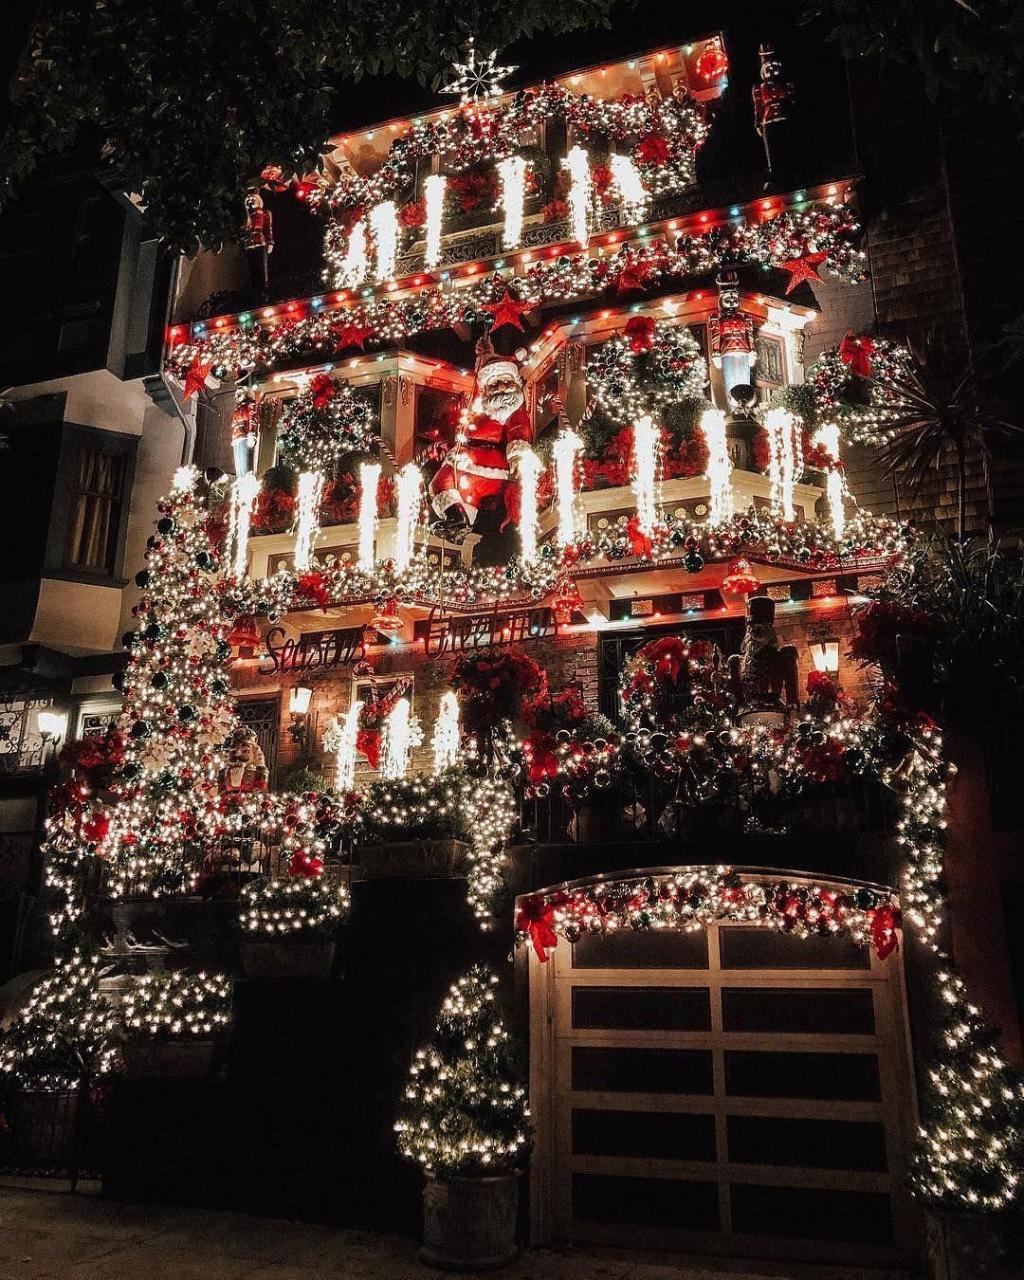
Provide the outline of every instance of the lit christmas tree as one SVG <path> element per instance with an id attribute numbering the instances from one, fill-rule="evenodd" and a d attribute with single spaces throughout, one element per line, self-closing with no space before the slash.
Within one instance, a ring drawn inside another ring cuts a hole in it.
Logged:
<path id="1" fill-rule="evenodd" d="M 496 1012 L 497 976 L 484 965 L 476 965 L 452 986 L 442 1006 L 433 1044 L 416 1052 L 405 1096 L 405 1106 L 395 1126 L 401 1153 L 440 1178 L 504 1173 L 515 1168 L 529 1147 L 528 1105 L 510 1036 Z"/>
<path id="2" fill-rule="evenodd" d="M 176 475 L 171 495 L 159 505 L 160 517 L 147 549 L 146 566 L 135 578 L 144 594 L 134 609 L 139 623 L 124 639 L 132 654 L 121 685 L 125 701 L 119 723 L 127 744 L 120 773 L 121 791 L 105 848 L 113 867 L 113 893 L 177 891 L 189 887 L 199 868 L 190 853 L 204 835 L 219 773 L 225 763 L 223 744 L 236 725 L 226 666 L 231 654 L 214 584 L 219 562 L 207 530 L 206 515 L 196 493 L 195 468 L 182 468 Z"/>
<path id="3" fill-rule="evenodd" d="M 937 1207 L 954 1210 L 997 1211 L 1005 1208 L 1019 1196 L 1021 1162 L 1024 1155 L 1024 1090 L 1018 1075 L 999 1054 L 994 1031 L 985 1023 L 978 1008 L 969 1002 L 963 981 L 951 972 L 938 974 L 939 988 L 948 1011 L 943 1031 L 944 1054 L 939 1064 L 931 1069 L 923 1101 L 924 1120 L 911 1170 L 911 1184 L 916 1195 Z"/>

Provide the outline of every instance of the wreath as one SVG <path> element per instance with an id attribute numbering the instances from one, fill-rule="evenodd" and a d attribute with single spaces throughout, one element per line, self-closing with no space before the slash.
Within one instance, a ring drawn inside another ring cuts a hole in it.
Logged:
<path id="1" fill-rule="evenodd" d="M 625 663 L 620 680 L 620 698 L 626 720 L 631 730 L 680 731 L 710 718 L 714 712 L 723 708 L 728 700 L 726 675 L 717 649 L 707 641 L 676 636 L 663 636 L 641 647 Z"/>
<path id="2" fill-rule="evenodd" d="M 518 650 L 492 651 L 488 650 L 464 655 L 456 662 L 452 671 L 451 684 L 462 700 L 464 724 L 472 732 L 495 728 L 502 720 L 519 718 L 526 703 L 542 696 L 547 688 L 546 674 L 536 661 Z"/>
<path id="3" fill-rule="evenodd" d="M 287 404 L 282 415 L 282 429 L 279 439 L 279 450 L 283 461 L 298 470 L 327 472 L 334 469 L 346 456 L 366 451 L 377 435 L 376 415 L 371 405 L 347 384 L 323 374 L 313 379 L 307 388 Z"/>
<path id="4" fill-rule="evenodd" d="M 611 421 L 622 426 L 631 426 L 641 416 L 652 415 L 680 401 L 703 399 L 708 377 L 707 366 L 698 343 L 687 327 L 656 320 L 648 316 L 633 316 L 621 333 L 588 354 L 587 383 L 593 388 L 594 402 Z"/>

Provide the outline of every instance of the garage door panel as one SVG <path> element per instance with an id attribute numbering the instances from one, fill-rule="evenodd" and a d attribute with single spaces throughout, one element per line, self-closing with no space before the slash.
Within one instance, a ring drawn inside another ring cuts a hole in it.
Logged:
<path id="1" fill-rule="evenodd" d="M 632 1093 L 657 1093 L 712 1094 L 714 1090 L 714 1064 L 711 1049 L 654 1048 L 623 1046 L 583 1046 L 571 1046 L 570 1080 L 573 1091 L 593 1090 Z"/>
<path id="2" fill-rule="evenodd" d="M 745 1115 L 732 1113 L 727 1116 L 728 1159 L 733 1163 L 791 1166 L 815 1169 L 867 1171 L 885 1172 L 888 1168 L 884 1123 L 877 1119 L 861 1120 L 829 1117 Z"/>
<path id="3" fill-rule="evenodd" d="M 699 929 L 691 932 L 671 930 L 623 931 L 604 934 L 585 934 L 572 946 L 571 965 L 573 970 L 603 969 L 624 970 L 649 970 L 659 968 L 676 971 L 707 970 L 709 966 L 708 938 L 706 931 Z"/>
<path id="4" fill-rule="evenodd" d="M 717 1231 L 721 1223 L 716 1182 L 622 1175 L 605 1175 L 576 1172 L 572 1177 L 571 1199 L 573 1216 L 579 1221 L 601 1224 L 644 1225 L 659 1226 L 669 1219 L 683 1228 Z"/>
<path id="5" fill-rule="evenodd" d="M 725 1091 L 731 1101 L 740 1098 L 881 1102 L 882 1087 L 877 1053 L 759 1049 L 752 1050 L 727 1047 L 724 1051 Z"/>
<path id="6" fill-rule="evenodd" d="M 711 1031 L 711 1006 L 710 991 L 705 987 L 651 987 L 636 989 L 613 986 L 576 986 L 571 989 L 571 1025 L 573 1029 L 652 1031 Z"/>
<path id="7" fill-rule="evenodd" d="M 797 1188 L 738 1182 L 729 1188 L 733 1230 L 759 1237 L 789 1237 L 805 1240 L 822 1240 L 836 1242 L 890 1244 L 894 1242 L 894 1225 L 889 1195 L 882 1191 L 862 1191 L 832 1188 Z"/>
<path id="8" fill-rule="evenodd" d="M 779 1035 L 853 1034 L 868 1035 L 875 1033 L 874 1001 L 870 989 L 814 988 L 762 988 L 729 986 L 722 989 L 722 1027 L 725 1032 L 756 1032 Z"/>
<path id="9" fill-rule="evenodd" d="M 650 1111 L 582 1108 L 574 1107 L 572 1111 L 572 1155 L 580 1156 L 638 1157 L 647 1159 L 715 1162 L 717 1158 L 715 1119 L 713 1115 L 676 1111 Z"/>

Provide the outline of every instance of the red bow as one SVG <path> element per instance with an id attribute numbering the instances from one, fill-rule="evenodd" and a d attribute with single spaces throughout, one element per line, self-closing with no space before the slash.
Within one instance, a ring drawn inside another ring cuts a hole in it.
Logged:
<path id="1" fill-rule="evenodd" d="M 298 595 L 312 597 L 325 612 L 330 599 L 330 594 L 325 584 L 323 575 L 318 572 L 312 572 L 301 576 L 297 581 Z"/>
<path id="2" fill-rule="evenodd" d="M 380 730 L 374 729 L 358 729 L 356 737 L 356 750 L 365 756 L 371 767 L 375 770 L 379 768 L 382 742 L 382 736 Z"/>
<path id="3" fill-rule="evenodd" d="M 872 375 L 871 357 L 875 349 L 875 341 L 868 336 L 858 336 L 849 331 L 840 342 L 838 350 L 841 361 L 848 366 L 852 374 L 859 377 L 868 378 Z"/>
<path id="4" fill-rule="evenodd" d="M 645 648 L 644 655 L 654 668 L 654 674 L 658 679 L 667 680 L 674 684 L 678 683 L 679 677 L 687 667 L 689 651 L 685 643 L 677 637 L 669 636 L 652 642 Z"/>
<path id="5" fill-rule="evenodd" d="M 528 764 L 528 774 L 530 782 L 536 784 L 557 776 L 559 769 L 559 762 L 555 751 L 556 741 L 552 734 L 542 730 L 534 730 L 524 742 L 524 751 Z"/>
<path id="6" fill-rule="evenodd" d="M 641 530 L 638 516 L 635 514 L 630 517 L 626 527 L 626 531 L 629 541 L 632 554 L 640 558 L 648 558 L 652 555 L 653 545 L 651 538 Z"/>
<path id="7" fill-rule="evenodd" d="M 540 895 L 532 895 L 524 900 L 516 919 L 516 929 L 522 932 L 528 933 L 539 961 L 544 964 L 548 959 L 548 952 L 557 946 L 558 938 L 552 926 L 554 914 L 553 906 Z"/>
<path id="8" fill-rule="evenodd" d="M 97 844 L 101 842 L 109 832 L 110 824 L 110 818 L 106 813 L 96 812 L 85 822 L 82 828 L 82 835 L 87 842 Z"/>
<path id="9" fill-rule="evenodd" d="M 314 879 L 319 877 L 323 871 L 323 863 L 320 858 L 310 855 L 303 850 L 297 850 L 291 855 L 288 865 L 289 876 Z"/>
<path id="10" fill-rule="evenodd" d="M 204 363 L 200 356 L 196 355 L 186 371 L 183 389 L 183 396 L 186 401 L 193 395 L 199 393 L 204 388 L 205 382 L 212 369 L 212 363 Z"/>
<path id="11" fill-rule="evenodd" d="M 668 162 L 671 154 L 669 144 L 665 138 L 657 134 L 648 134 L 638 142 L 636 150 L 637 157 L 641 162 L 660 166 Z"/>
<path id="12" fill-rule="evenodd" d="M 884 959 L 898 948 L 898 940 L 897 931 L 901 925 L 901 912 L 888 903 L 879 907 L 869 910 L 867 914 L 871 922 L 872 943 L 879 958 Z"/>
<path id="13" fill-rule="evenodd" d="M 313 407 L 317 409 L 324 409 L 337 393 L 337 387 L 334 381 L 327 374 L 321 374 L 312 380 L 309 388 Z"/>
<path id="14" fill-rule="evenodd" d="M 653 344 L 655 329 L 655 320 L 649 316 L 633 316 L 625 326 L 624 332 L 629 341 L 629 346 L 632 353 L 638 355 L 649 352 Z"/>

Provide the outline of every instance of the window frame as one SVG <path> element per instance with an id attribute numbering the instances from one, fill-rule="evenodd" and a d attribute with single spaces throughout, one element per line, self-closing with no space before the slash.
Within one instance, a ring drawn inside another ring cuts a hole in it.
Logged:
<path id="1" fill-rule="evenodd" d="M 128 583 L 123 574 L 125 548 L 135 474 L 138 436 L 70 423 L 65 423 L 62 435 L 44 572 L 45 576 L 62 580 L 124 587 Z M 79 492 L 79 478 L 82 456 L 86 451 L 101 452 L 118 460 L 121 468 L 120 489 L 110 568 L 89 568 L 69 563 L 72 521 Z"/>

